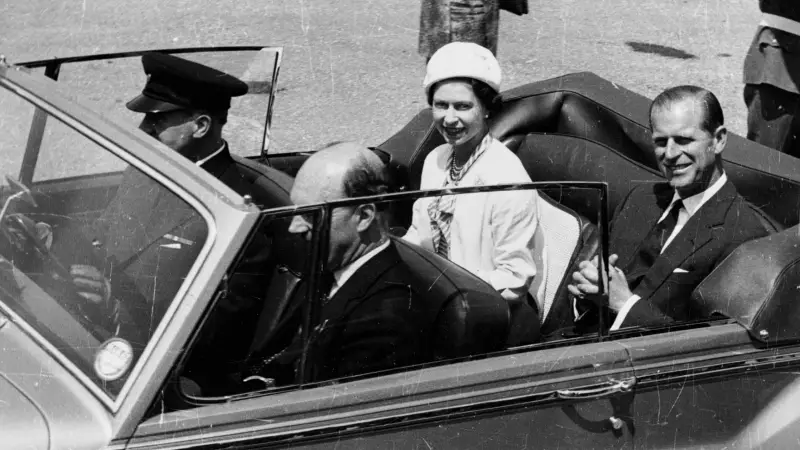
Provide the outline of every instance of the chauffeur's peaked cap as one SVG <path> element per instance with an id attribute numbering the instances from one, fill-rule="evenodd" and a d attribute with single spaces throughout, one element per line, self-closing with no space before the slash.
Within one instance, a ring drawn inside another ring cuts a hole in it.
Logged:
<path id="1" fill-rule="evenodd" d="M 136 112 L 153 113 L 184 109 L 198 109 L 212 112 L 229 110 L 231 98 L 246 94 L 248 90 L 247 84 L 237 78 L 212 68 L 168 54 L 158 53 L 147 53 L 142 56 L 142 62 L 147 81 L 142 93 L 126 104 L 127 108 Z"/>

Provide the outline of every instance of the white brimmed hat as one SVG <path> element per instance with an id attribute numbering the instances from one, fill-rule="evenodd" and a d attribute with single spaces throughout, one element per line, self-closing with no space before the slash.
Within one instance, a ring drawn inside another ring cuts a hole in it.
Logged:
<path id="1" fill-rule="evenodd" d="M 442 47 L 433 54 L 428 63 L 427 70 L 423 83 L 426 96 L 429 95 L 429 90 L 431 86 L 440 81 L 453 78 L 470 78 L 484 82 L 498 92 L 500 91 L 501 75 L 500 65 L 491 51 L 475 43 L 463 42 L 452 42 Z"/>

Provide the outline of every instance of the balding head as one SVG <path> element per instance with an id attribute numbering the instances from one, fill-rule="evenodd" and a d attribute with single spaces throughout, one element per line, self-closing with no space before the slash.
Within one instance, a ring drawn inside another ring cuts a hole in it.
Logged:
<path id="1" fill-rule="evenodd" d="M 344 142 L 328 145 L 310 156 L 297 173 L 291 195 L 294 204 L 305 204 L 331 201 L 341 199 L 381 194 L 388 192 L 388 177 L 384 164 L 375 154 L 368 149 L 358 144 L 349 142 Z"/>
<path id="2" fill-rule="evenodd" d="M 329 145 L 310 156 L 297 173 L 291 193 L 291 199 L 297 205 L 328 202 L 348 198 L 367 196 L 387 193 L 389 186 L 386 168 L 382 162 L 373 152 L 355 143 L 344 142 Z M 335 208 L 331 213 L 330 244 L 328 255 L 328 267 L 332 270 L 336 270 L 347 265 L 379 244 L 387 237 L 385 221 L 376 204 L 364 204 L 356 206 Z M 290 227 L 290 232 L 309 236 L 313 228 L 313 224 L 301 217 L 296 217 Z"/>

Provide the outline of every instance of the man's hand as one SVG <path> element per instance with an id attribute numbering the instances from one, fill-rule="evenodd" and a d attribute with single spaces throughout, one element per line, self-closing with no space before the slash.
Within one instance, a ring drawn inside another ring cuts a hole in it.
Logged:
<path id="1" fill-rule="evenodd" d="M 599 262 L 597 255 L 592 261 L 583 261 L 578 265 L 579 270 L 573 273 L 573 284 L 568 285 L 568 289 L 576 298 L 583 299 L 586 295 L 598 293 L 600 280 L 598 268 Z M 616 312 L 622 309 L 629 299 L 634 295 L 629 288 L 624 272 L 615 265 L 618 259 L 618 255 L 614 254 L 609 257 L 609 271 L 611 278 L 608 284 L 609 288 L 609 308 Z"/>
<path id="2" fill-rule="evenodd" d="M 111 295 L 110 281 L 106 279 L 101 271 L 94 266 L 86 265 L 76 265 L 70 266 L 70 273 L 73 283 L 79 295 L 94 304 L 103 306 L 107 306 Z"/>

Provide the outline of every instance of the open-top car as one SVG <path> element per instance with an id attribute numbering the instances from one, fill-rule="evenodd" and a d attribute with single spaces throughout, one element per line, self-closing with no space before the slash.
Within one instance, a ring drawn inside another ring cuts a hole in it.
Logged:
<path id="1" fill-rule="evenodd" d="M 423 158 L 441 142 L 427 109 L 374 149 L 391 168 L 400 192 L 314 205 L 291 205 L 288 196 L 293 177 L 309 153 L 269 153 L 272 104 L 280 100 L 276 83 L 283 49 L 271 47 L 169 50 L 243 78 L 251 92 L 232 106 L 226 137 L 241 164 L 270 181 L 259 185 L 258 199 L 240 196 L 206 171 L 139 130 L 124 105 L 143 85 L 138 52 L 0 65 L 0 121 L 3 125 L 0 195 L 0 381 L 3 448 L 266 448 L 270 447 L 423 448 L 784 448 L 800 439 L 800 416 L 795 405 L 800 394 L 800 333 L 796 330 L 800 207 L 800 162 L 732 135 L 724 155 L 727 172 L 743 196 L 756 206 L 772 235 L 741 245 L 690 296 L 707 319 L 661 327 L 558 331 L 545 341 L 531 339 L 519 329 L 561 330 L 574 319 L 573 300 L 565 287 L 578 262 L 600 254 L 607 266 L 609 214 L 632 186 L 660 179 L 647 126 L 649 100 L 592 74 L 582 73 L 529 84 L 503 93 L 503 111 L 492 120 L 492 133 L 519 156 L 534 183 L 418 192 Z M 429 357 L 420 364 L 330 380 L 314 373 L 315 342 L 323 334 L 321 276 L 332 211 L 366 203 L 385 204 L 395 232 L 408 226 L 412 201 L 423 196 L 449 195 L 470 196 L 533 188 L 542 195 L 542 227 L 554 250 L 548 264 L 544 306 L 537 319 L 522 315 L 487 284 L 451 262 L 397 238 L 392 239 L 416 279 L 425 284 L 437 323 L 427 338 Z M 108 275 L 112 298 L 89 302 L 70 284 L 70 265 L 97 261 L 113 259 L 117 272 Z M 104 220 L 125 178 L 134 173 L 158 195 L 142 196 L 136 213 L 127 210 L 128 228 Z M 306 344 L 290 370 L 276 371 L 272 363 L 297 335 Z M 314 225 L 309 240 L 290 235 L 288 225 L 298 215 Z M 126 243 L 126 254 L 106 255 L 97 234 Z"/>

